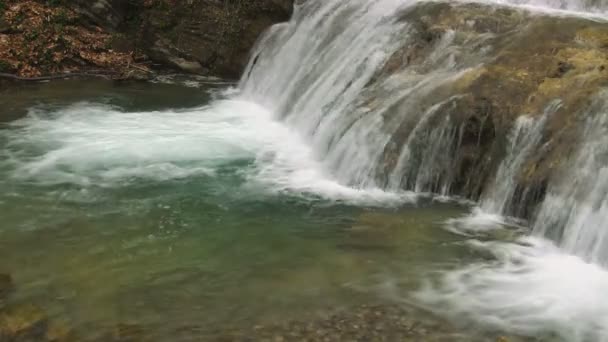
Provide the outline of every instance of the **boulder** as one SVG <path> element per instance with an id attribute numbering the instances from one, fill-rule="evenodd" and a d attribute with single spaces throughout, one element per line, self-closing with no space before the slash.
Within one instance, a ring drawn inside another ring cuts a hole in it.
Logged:
<path id="1" fill-rule="evenodd" d="M 148 6 L 142 6 L 138 11 L 138 19 L 141 23 L 136 32 L 131 34 L 140 35 L 138 47 L 155 62 L 163 65 L 167 65 L 187 73 L 210 74 L 230 78 L 238 78 L 245 67 L 251 50 L 261 33 L 273 24 L 288 20 L 292 12 L 293 0 L 222 1 L 212 0 L 193 1 L 185 0 L 172 1 L 158 1 Z"/>

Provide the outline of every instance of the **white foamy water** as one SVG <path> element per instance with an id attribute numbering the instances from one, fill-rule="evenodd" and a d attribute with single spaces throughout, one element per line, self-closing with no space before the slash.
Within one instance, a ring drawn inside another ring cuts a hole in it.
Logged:
<path id="1" fill-rule="evenodd" d="M 608 12 L 608 1 L 604 0 L 490 0 L 487 2 L 505 5 L 510 5 L 521 6 L 527 9 L 539 11 L 545 11 L 550 13 L 563 14 L 568 14 L 569 11 L 573 15 L 595 14 L 599 17 L 605 17 Z"/>
<path id="2" fill-rule="evenodd" d="M 555 101 L 546 108 L 544 113 L 539 117 L 522 116 L 517 119 L 508 138 L 508 143 L 506 156 L 502 161 L 492 183 L 482 197 L 481 206 L 482 211 L 494 214 L 510 214 L 510 208 L 508 207 L 514 195 L 517 185 L 517 177 L 528 157 L 534 152 L 542 137 L 542 131 L 549 117 L 561 107 L 560 101 Z"/>
<path id="3" fill-rule="evenodd" d="M 586 120 L 582 134 L 582 141 L 575 158 L 566 164 L 566 170 L 553 181 L 534 226 L 534 234 L 541 236 L 547 236 L 558 242 L 560 247 L 589 261 L 608 268 L 608 90 L 598 94 L 591 105 L 584 111 L 583 116 Z"/>
<path id="4" fill-rule="evenodd" d="M 459 0 L 466 3 L 470 2 L 486 4 L 492 4 L 502 6 L 516 7 L 533 12 L 537 12 L 556 16 L 569 17 L 583 17 L 601 21 L 608 20 L 608 0 Z"/>
<path id="5" fill-rule="evenodd" d="M 25 118 L 12 123 L 2 134 L 9 143 L 3 152 L 5 161 L 2 166 L 10 168 L 13 179 L 47 185 L 60 184 L 92 185 L 114 187 L 142 179 L 159 181 L 196 176 L 214 176 L 217 169 L 234 162 L 245 161 L 245 176 L 250 185 L 268 192 L 291 192 L 317 195 L 327 198 L 359 203 L 380 203 L 384 205 L 412 199 L 408 194 L 393 194 L 374 189 L 360 190 L 344 186 L 331 177 L 314 158 L 311 149 L 292 131 L 274 119 L 272 114 L 261 106 L 242 100 L 222 100 L 205 107 L 176 111 L 148 112 L 123 112 L 113 107 L 84 103 L 52 111 L 34 110 Z"/>
<path id="6" fill-rule="evenodd" d="M 508 137 L 508 143 L 506 147 L 506 155 L 500 164 L 492 182 L 486 188 L 478 207 L 474 208 L 470 215 L 460 218 L 450 219 L 445 224 L 447 229 L 458 234 L 468 235 L 496 230 L 505 228 L 523 230 L 524 221 L 515 217 L 507 216 L 513 214 L 511 206 L 517 187 L 517 177 L 527 159 L 536 149 L 539 145 L 546 122 L 561 106 L 560 101 L 553 101 L 547 107 L 542 115 L 535 117 L 524 115 L 519 117 L 515 122 Z"/>
<path id="7" fill-rule="evenodd" d="M 523 221 L 518 219 L 504 216 L 499 214 L 494 214 L 483 211 L 481 208 L 475 206 L 469 215 L 462 217 L 450 219 L 445 222 L 444 225 L 446 229 L 457 234 L 467 236 L 474 236 L 478 234 L 482 234 L 502 229 L 511 229 L 524 230 Z"/>
<path id="8" fill-rule="evenodd" d="M 298 7 L 291 22 L 274 28 L 261 42 L 241 84 L 245 97 L 270 107 L 311 146 L 317 160 L 345 184 L 361 187 L 413 188 L 420 192 L 430 191 L 448 194 L 450 190 L 451 149 L 459 144 L 457 131 L 449 121 L 435 119 L 436 111 L 449 109 L 454 98 L 433 97 L 432 105 L 420 103 L 438 88 L 484 61 L 484 51 L 475 52 L 464 45 L 484 42 L 462 42 L 454 32 L 447 32 L 434 46 L 429 59 L 415 70 L 408 68 L 395 71 L 385 79 L 376 80 L 373 91 L 365 88 L 392 53 L 409 42 L 410 26 L 395 19 L 394 14 L 415 3 L 404 1 L 356 1 L 307 1 Z M 608 286 L 608 277 L 604 269 L 545 240 L 528 238 L 517 242 L 473 243 L 492 260 L 443 274 L 428 287 L 416 294 L 418 302 L 439 313 L 457 319 L 465 319 L 496 329 L 533 336 L 549 334 L 549 340 L 580 341 L 601 341 L 606 339 L 608 306 L 601 301 Z M 559 107 L 557 101 L 538 119 L 521 118 L 515 125 L 505 159 L 485 203 L 485 208 L 461 223 L 469 233 L 508 226 L 523 230 L 520 222 L 501 217 L 514 195 L 517 173 L 539 143 L 546 118 Z M 383 153 L 402 122 L 410 122 L 410 134 L 398 151 L 396 166 L 389 172 L 387 184 L 378 183 L 375 166 L 381 164 Z M 534 3 L 529 1 L 518 3 L 545 12 L 561 10 L 603 13 L 605 2 Z M 598 222 L 603 216 L 598 215 L 579 220 Z M 564 210 L 566 206 L 560 205 L 555 210 Z"/>
<path id="9" fill-rule="evenodd" d="M 398 51 L 416 43 L 416 30 L 401 17 L 418 2 L 389 0 L 373 1 L 362 0 L 348 1 L 328 1 L 308 1 L 296 6 L 294 18 L 288 23 L 275 26 L 260 41 L 241 83 L 244 98 L 271 108 L 285 124 L 294 129 L 310 145 L 318 161 L 344 184 L 361 189 L 387 189 L 396 193 L 404 188 L 420 192 L 450 194 L 452 149 L 458 146 L 459 129 L 448 117 L 440 115 L 451 109 L 459 97 L 444 93 L 436 94 L 437 90 L 450 84 L 479 65 L 485 56 L 486 50 L 476 48 L 489 38 L 485 35 L 466 40 L 449 30 L 430 46 L 429 58 L 409 68 L 405 62 L 389 74 L 381 73 L 387 61 Z M 391 159 L 397 162 L 389 167 L 386 162 Z"/>
<path id="10" fill-rule="evenodd" d="M 582 342 L 608 341 L 608 302 L 604 299 L 608 287 L 608 215 L 608 140 L 608 93 L 601 91 L 581 114 L 587 120 L 576 158 L 565 164 L 562 175 L 553 180 L 548 193 L 533 224 L 533 237 L 525 237 L 516 242 L 490 242 L 470 241 L 473 247 L 490 256 L 490 260 L 444 273 L 416 294 L 415 298 L 426 307 L 450 317 L 466 318 L 490 327 L 532 336 L 544 335 L 550 340 Z M 496 228 L 496 222 L 501 220 L 500 216 L 489 217 L 482 212 L 472 216 L 468 222 L 457 222 L 470 225 L 463 230 L 470 232 Z M 447 225 L 457 229 L 462 227 Z"/>
<path id="11" fill-rule="evenodd" d="M 345 184 L 358 188 L 379 188 L 373 178 L 375 166 L 391 134 L 382 130 L 383 121 L 380 109 L 371 111 L 360 106 L 365 87 L 395 50 L 407 40 L 404 23 L 397 22 L 396 17 L 397 10 L 407 5 L 407 1 L 384 0 L 372 2 L 359 0 L 349 1 L 309 1 L 296 7 L 293 20 L 286 24 L 276 26 L 263 38 L 258 47 L 241 83 L 244 97 L 272 109 L 289 126 L 294 128 L 307 142 L 323 165 Z"/>
<path id="12" fill-rule="evenodd" d="M 413 295 L 430 310 L 455 319 L 484 324 L 490 328 L 532 336 L 544 336 L 548 341 L 593 342 L 608 340 L 608 302 L 604 299 L 608 285 L 608 273 L 600 266 L 586 262 L 580 258 L 566 253 L 547 240 L 532 238 L 525 238 L 516 243 L 490 242 L 472 242 L 473 247 L 491 255 L 495 261 L 474 264 L 455 271 L 445 273 Z"/>

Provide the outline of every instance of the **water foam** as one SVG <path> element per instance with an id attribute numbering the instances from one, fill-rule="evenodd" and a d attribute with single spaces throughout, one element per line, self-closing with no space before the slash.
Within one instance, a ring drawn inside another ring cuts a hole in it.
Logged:
<path id="1" fill-rule="evenodd" d="M 596 265 L 564 252 L 547 240 L 527 236 L 516 243 L 471 241 L 471 246 L 492 256 L 494 261 L 477 263 L 455 271 L 444 273 L 414 294 L 414 298 L 430 310 L 460 321 L 464 319 L 496 329 L 532 336 L 545 336 L 571 342 L 608 341 L 608 304 L 605 300 L 605 291 L 608 287 L 608 272 Z"/>
<path id="2" fill-rule="evenodd" d="M 493 3 L 503 5 L 518 6 L 533 11 L 538 11 L 555 15 L 576 16 L 581 16 L 591 18 L 605 19 L 608 11 L 608 1 L 604 0 L 485 0 L 484 3 Z"/>
<path id="3" fill-rule="evenodd" d="M 608 288 L 608 272 L 605 268 L 608 258 L 606 224 L 608 220 L 608 169 L 605 165 L 608 154 L 606 139 L 608 128 L 608 93 L 600 92 L 582 113 L 586 123 L 576 158 L 567 163 L 562 175 L 555 178 L 533 224 L 533 237 L 525 237 L 515 243 L 470 241 L 472 246 L 490 256 L 490 260 L 443 273 L 438 279 L 414 295 L 415 299 L 431 310 L 453 317 L 465 318 L 498 329 L 534 336 L 552 334 L 564 341 L 585 342 L 608 340 L 608 303 L 603 299 Z M 477 219 L 478 226 L 468 231 L 495 229 L 495 223 Z M 456 226 L 455 232 L 463 228 Z"/>
<path id="4" fill-rule="evenodd" d="M 490 233 L 497 230 L 506 229 L 521 231 L 525 230 L 524 221 L 516 218 L 502 216 L 504 215 L 490 213 L 483 211 L 480 207 L 475 207 L 469 215 L 462 217 L 449 219 L 444 223 L 444 227 L 448 230 L 459 235 L 472 236 Z"/>
<path id="5" fill-rule="evenodd" d="M 46 185 L 67 184 L 110 187 L 123 186 L 127 183 L 143 180 L 160 181 L 197 176 L 214 176 L 219 167 L 234 162 L 245 161 L 245 177 L 251 185 L 269 192 L 294 192 L 300 194 L 312 194 L 326 198 L 361 203 L 396 203 L 412 199 L 412 195 L 387 193 L 377 189 L 354 189 L 341 184 L 325 171 L 305 142 L 286 126 L 275 120 L 273 114 L 255 103 L 236 99 L 217 101 L 208 106 L 192 109 L 155 112 L 124 112 L 119 109 L 98 104 L 80 103 L 66 108 L 51 110 L 33 109 L 27 117 L 12 123 L 1 133 L 8 143 L 3 153 L 6 158 L 3 167 L 9 169 L 13 179 Z"/>
<path id="6" fill-rule="evenodd" d="M 555 239 L 564 250 L 582 257 L 587 261 L 608 267 L 608 89 L 596 95 L 590 106 L 583 111 L 582 116 L 586 120 L 584 130 L 581 134 L 582 140 L 575 157 L 566 164 L 566 168 L 560 176 L 556 176 L 542 205 L 534 226 L 535 234 Z"/>

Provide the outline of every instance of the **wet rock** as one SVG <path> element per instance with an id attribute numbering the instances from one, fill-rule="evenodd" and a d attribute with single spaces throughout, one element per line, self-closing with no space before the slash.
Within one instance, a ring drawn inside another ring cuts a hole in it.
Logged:
<path id="1" fill-rule="evenodd" d="M 145 69 L 133 68 L 126 70 L 122 73 L 112 78 L 112 80 L 121 82 L 128 81 L 150 81 L 155 77 L 155 73 L 154 73 L 149 70 Z"/>
<path id="2" fill-rule="evenodd" d="M 12 277 L 8 274 L 0 274 L 0 309 L 5 304 L 8 297 L 14 289 L 14 285 L 12 279 Z"/>
<path id="3" fill-rule="evenodd" d="M 48 330 L 48 316 L 39 308 L 32 305 L 23 305 L 8 310 L 0 314 L 0 341 L 45 341 Z"/>
<path id="4" fill-rule="evenodd" d="M 547 185 L 565 160 L 574 153 L 589 100 L 608 83 L 608 25 L 585 18 L 542 15 L 515 8 L 498 8 L 481 4 L 458 4 L 426 2 L 406 9 L 401 16 L 415 29 L 410 42 L 393 54 L 383 68 L 367 86 L 372 94 L 377 85 L 390 77 L 395 78 L 405 70 L 431 79 L 438 69 L 445 68 L 445 62 L 437 56 L 449 49 L 450 70 L 463 70 L 429 92 L 422 92 L 415 100 L 407 99 L 394 105 L 387 116 L 416 108 L 427 109 L 439 103 L 444 102 L 426 122 L 426 127 L 417 127 L 418 120 L 403 120 L 385 149 L 383 165 L 378 172 L 378 182 L 388 184 L 388 176 L 399 166 L 404 168 L 400 187 L 411 190 L 436 192 L 478 199 L 495 175 L 500 163 L 504 158 L 511 128 L 519 116 L 539 117 L 558 99 L 560 104 L 543 131 L 539 149 L 525 163 L 516 178 L 518 190 L 506 214 L 530 218 L 535 211 L 535 207 L 544 197 Z M 407 167 L 397 164 L 406 143 L 410 147 Z M 436 146 L 439 135 L 448 141 L 437 150 L 429 150 L 430 146 Z M 434 164 L 425 165 L 425 156 L 434 152 Z"/>
<path id="5" fill-rule="evenodd" d="M 128 34 L 138 37 L 135 48 L 144 51 L 154 62 L 173 67 L 185 72 L 194 73 L 209 73 L 229 78 L 238 78 L 246 65 L 251 50 L 260 34 L 272 24 L 288 20 L 293 6 L 293 0 L 274 0 L 223 2 L 209 0 L 197 1 L 180 0 L 176 2 L 158 1 L 148 6 L 141 6 L 135 9 L 136 16 L 141 23 L 138 27 L 134 27 Z"/>
<path id="6" fill-rule="evenodd" d="M 549 77 L 556 78 L 560 78 L 566 74 L 566 73 L 574 68 L 574 65 L 571 64 L 567 62 L 560 61 L 558 64 L 556 71 Z"/>
<path id="7" fill-rule="evenodd" d="M 45 337 L 47 342 L 74 342 L 79 340 L 75 335 L 72 329 L 68 325 L 60 323 L 52 322 L 48 329 Z"/>
<path id="8" fill-rule="evenodd" d="M 589 47 L 596 48 L 608 48 L 608 33 L 605 27 L 593 27 L 587 27 L 577 31 L 575 39 L 578 42 Z"/>
<path id="9" fill-rule="evenodd" d="M 118 342 L 142 342 L 147 341 L 145 331 L 141 325 L 135 324 L 131 324 L 121 323 L 116 326 L 113 335 L 113 341 Z"/>
<path id="10" fill-rule="evenodd" d="M 79 11 L 93 23 L 97 25 L 111 29 L 118 29 L 126 18 L 129 8 L 129 1 L 113 0 L 74 0 L 74 4 Z"/>

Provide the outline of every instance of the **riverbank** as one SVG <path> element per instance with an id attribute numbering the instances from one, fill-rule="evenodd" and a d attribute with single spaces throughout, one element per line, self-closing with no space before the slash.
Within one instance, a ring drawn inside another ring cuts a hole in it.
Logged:
<path id="1" fill-rule="evenodd" d="M 132 51 L 119 51 L 112 49 L 112 34 L 104 29 L 86 24 L 81 14 L 69 6 L 56 2 L 14 1 L 2 1 L 0 23 L 0 78 L 11 80 L 38 80 L 76 76 L 96 76 L 119 79 L 126 78 L 146 78 L 152 73 L 144 57 Z"/>
<path id="2" fill-rule="evenodd" d="M 100 77 L 123 80 L 127 79 L 144 80 L 150 79 L 157 73 L 182 72 L 236 79 L 245 67 L 250 51 L 258 36 L 270 25 L 288 19 L 291 11 L 292 1 L 259 1 L 252 4 L 231 3 L 219 4 L 214 1 L 131 1 L 127 2 L 102 0 L 97 2 L 79 1 L 72 3 L 64 1 L 0 0 L 0 79 L 19 80 L 34 80 L 75 77 Z"/>
<path id="3" fill-rule="evenodd" d="M 292 341 L 329 342 L 354 341 L 378 341 L 473 342 L 524 342 L 522 338 L 472 330 L 465 333 L 462 329 L 406 305 L 398 305 L 387 302 L 375 302 L 369 305 L 330 309 L 312 314 L 309 318 L 297 320 L 280 320 L 267 324 L 259 324 L 248 327 L 237 327 L 227 330 L 217 330 L 201 325 L 187 325 L 174 327 L 172 333 L 173 341 L 261 341 L 284 342 Z M 43 342 L 67 342 L 76 341 L 105 342 L 109 341 L 120 342 L 149 342 L 158 341 L 158 327 L 143 325 L 131 322 L 118 322 L 113 326 L 108 326 L 93 333 L 85 333 L 56 317 L 52 316 L 42 308 L 27 302 L 13 302 L 9 301 L 16 287 L 10 275 L 0 273 L 0 340 L 16 342 L 38 341 Z"/>

